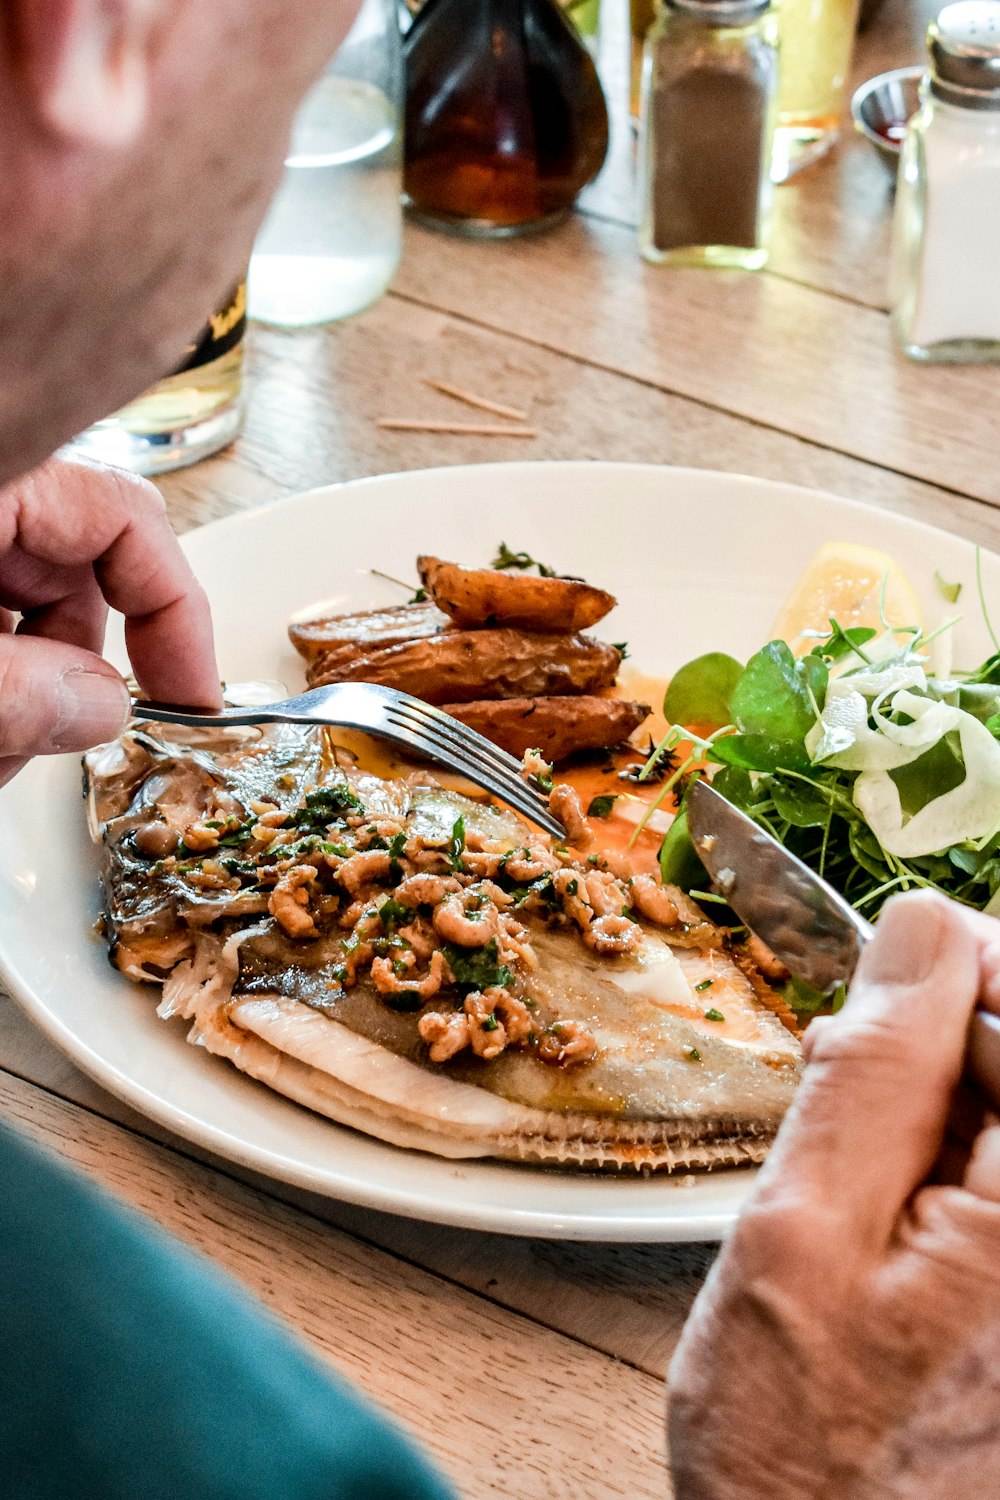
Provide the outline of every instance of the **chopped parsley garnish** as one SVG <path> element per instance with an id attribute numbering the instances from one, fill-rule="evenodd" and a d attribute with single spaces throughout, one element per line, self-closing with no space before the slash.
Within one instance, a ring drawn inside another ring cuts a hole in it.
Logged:
<path id="1" fill-rule="evenodd" d="M 391 1009 L 402 1012 L 413 1012 L 422 1008 L 425 1001 L 417 989 L 406 989 L 401 991 L 384 994 L 379 998 Z"/>
<path id="2" fill-rule="evenodd" d="M 406 831 L 401 831 L 391 839 L 388 849 L 390 858 L 389 877 L 391 882 L 398 883 L 402 875 L 400 861 L 405 851 L 407 840 Z"/>
<path id="3" fill-rule="evenodd" d="M 701 992 L 709 988 L 714 984 L 714 980 L 711 978 L 707 978 L 697 983 L 694 987 L 696 992 Z"/>
<path id="4" fill-rule="evenodd" d="M 390 897 L 378 907 L 378 913 L 383 926 L 387 930 L 397 924 L 404 924 L 412 921 L 414 914 L 412 909 L 391 897 Z"/>
<path id="5" fill-rule="evenodd" d="M 724 1022 L 725 1018 L 724 1014 L 714 1007 L 705 1011 L 705 1019 L 714 1022 Z"/>
<path id="6" fill-rule="evenodd" d="M 258 857 L 261 864 L 270 865 L 286 859 L 298 858 L 305 854 L 321 853 L 327 855 L 336 855 L 342 858 L 350 857 L 354 851 L 345 845 L 321 839 L 317 833 L 309 833 L 298 839 L 288 843 L 274 843 Z"/>
<path id="7" fill-rule="evenodd" d="M 614 648 L 618 651 L 622 660 L 624 660 L 628 658 L 630 654 L 627 642 L 621 641 L 622 642 L 612 643 Z"/>
<path id="8" fill-rule="evenodd" d="M 450 944 L 445 944 L 442 951 L 459 991 L 485 990 L 491 987 L 509 988 L 514 982 L 514 972 L 506 965 L 499 963 L 498 945 L 496 938 L 491 938 L 484 947 L 477 949 L 466 949 Z"/>
<path id="9" fill-rule="evenodd" d="M 618 794 L 598 795 L 592 799 L 587 810 L 587 816 L 603 819 L 607 819 L 610 815 Z"/>
<path id="10" fill-rule="evenodd" d="M 364 805 L 345 783 L 318 787 L 306 794 L 303 805 L 294 812 L 292 822 L 296 828 L 324 828 L 334 821 L 342 820 L 346 813 L 364 813 Z"/>
<path id="11" fill-rule="evenodd" d="M 546 795 L 552 792 L 554 784 L 551 774 L 535 772 L 531 772 L 528 777 L 529 782 L 534 785 Z M 525 753 L 524 760 L 535 759 L 545 762 L 541 750 L 537 748 L 530 748 Z"/>
<path id="12" fill-rule="evenodd" d="M 492 1032 L 498 1029 L 499 1023 L 495 1015 L 492 1011 L 481 1023 L 481 1029 L 486 1032 Z"/>
<path id="13" fill-rule="evenodd" d="M 462 857 L 465 851 L 466 835 L 466 829 L 464 819 L 461 815 L 454 822 L 446 853 L 449 863 L 449 867 L 454 871 L 462 871 Z"/>
<path id="14" fill-rule="evenodd" d="M 701 1060 L 701 1055 L 698 1049 L 692 1046 L 686 1046 L 684 1050 L 685 1055 L 688 1060 L 693 1062 L 697 1062 Z"/>
<path id="15" fill-rule="evenodd" d="M 240 848 L 250 841 L 252 835 L 253 821 L 248 821 L 230 830 L 218 839 L 217 848 Z"/>
<path id="16" fill-rule="evenodd" d="M 565 894 L 570 897 L 574 897 L 577 895 L 579 887 L 579 882 L 575 878 L 566 883 Z"/>
<path id="17" fill-rule="evenodd" d="M 556 570 L 538 561 L 525 551 L 516 552 L 510 549 L 505 542 L 501 540 L 496 557 L 492 561 L 491 566 L 497 570 L 512 570 L 525 571 L 536 567 L 541 577 L 558 577 Z"/>

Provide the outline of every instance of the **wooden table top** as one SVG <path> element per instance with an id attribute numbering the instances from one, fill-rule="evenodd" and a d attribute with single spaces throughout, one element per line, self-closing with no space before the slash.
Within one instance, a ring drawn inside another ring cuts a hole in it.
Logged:
<path id="1" fill-rule="evenodd" d="M 1000 546 L 999 368 L 920 368 L 895 352 L 884 303 L 891 184 L 875 153 L 848 130 L 833 156 L 778 191 L 774 247 L 768 269 L 754 274 L 648 268 L 636 253 L 631 194 L 632 140 L 619 107 L 610 162 L 576 216 L 549 235 L 481 244 L 408 226 L 404 259 L 391 292 L 364 315 L 323 331 L 253 331 L 246 432 L 229 452 L 162 482 L 178 530 L 325 482 L 430 465 L 527 458 L 636 460 L 724 469 L 814 485 L 941 524 L 992 547 Z M 598 1246 L 535 1242 L 425 1225 L 318 1199 L 212 1160 L 138 1116 L 82 1076 L 0 996 L 0 1108 L 26 1131 L 230 1270 L 337 1368 L 384 1404 L 432 1451 L 464 1495 L 635 1499 L 667 1494 L 663 1430 L 664 1374 L 681 1325 L 714 1254 L 711 1246 Z M 375 426 L 380 416 L 470 417 L 420 382 L 430 375 L 529 409 L 535 441 L 392 433 Z M 889 0 L 858 46 L 855 79 L 921 59 L 929 0 Z M 604 64 L 613 99 L 624 98 L 623 0 L 605 0 Z"/>

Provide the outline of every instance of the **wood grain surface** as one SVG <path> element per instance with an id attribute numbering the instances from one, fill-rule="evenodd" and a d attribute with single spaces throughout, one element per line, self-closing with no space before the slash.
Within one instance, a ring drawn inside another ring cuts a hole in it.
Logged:
<path id="1" fill-rule="evenodd" d="M 293 333 L 255 327 L 251 336 L 245 432 L 229 451 L 161 482 L 178 531 L 330 481 L 417 467 L 515 459 L 588 458 L 681 464 L 743 472 L 824 488 L 954 529 L 989 546 L 1000 547 L 999 369 L 916 367 L 896 353 L 885 309 L 891 181 L 882 164 L 847 124 L 838 150 L 776 193 L 774 248 L 767 270 L 753 275 L 646 267 L 635 249 L 634 140 L 623 98 L 628 55 L 624 0 L 606 0 L 601 63 L 614 109 L 610 162 L 571 220 L 550 235 L 478 244 L 407 226 L 404 260 L 391 293 L 364 314 L 332 328 Z M 0 995 L 0 1110 L 52 1149 L 235 1275 L 336 1367 L 383 1403 L 429 1447 L 467 1497 L 636 1497 L 668 1494 L 663 1449 L 664 1378 L 678 1332 L 715 1253 L 711 1246 L 563 1245 L 440 1228 L 338 1204 L 261 1179 L 177 1141 L 86 1079 Z M 919 59 L 933 0 L 889 0 L 858 46 L 853 80 Z M 380 418 L 469 422 L 470 411 L 426 381 L 447 382 L 524 411 L 536 439 L 385 431 Z"/>

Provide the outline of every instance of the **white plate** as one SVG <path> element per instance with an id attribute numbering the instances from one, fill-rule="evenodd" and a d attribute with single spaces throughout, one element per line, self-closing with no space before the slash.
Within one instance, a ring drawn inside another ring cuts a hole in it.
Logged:
<path id="1" fill-rule="evenodd" d="M 213 597 L 222 670 L 229 679 L 302 679 L 284 631 L 288 615 L 314 600 L 366 606 L 400 597 L 366 571 L 373 565 L 402 578 L 413 578 L 416 551 L 486 563 L 501 539 L 614 591 L 623 602 L 603 627 L 611 639 L 628 639 L 636 664 L 661 674 L 705 649 L 747 654 L 762 643 L 790 584 L 822 541 L 856 540 L 891 551 L 934 605 L 933 572 L 965 583 L 969 617 L 955 633 L 959 659 L 979 658 L 987 647 L 975 602 L 973 545 L 903 517 L 796 487 L 714 472 L 627 465 L 527 463 L 390 475 L 319 490 L 208 526 L 185 537 L 185 548 Z M 633 1180 L 488 1163 L 453 1163 L 383 1145 L 302 1110 L 184 1041 L 184 1026 L 157 1020 L 152 995 L 113 972 L 91 926 L 98 910 L 96 859 L 85 835 L 76 758 L 37 760 L 0 795 L 0 967 L 13 993 L 48 1036 L 94 1079 L 161 1124 L 219 1155 L 283 1180 L 347 1201 L 444 1223 L 551 1238 L 639 1241 L 716 1240 L 732 1222 L 753 1178 L 746 1170 L 692 1178 Z M 989 591 L 1000 600 L 1000 558 L 987 554 L 982 567 Z M 120 636 L 111 651 L 122 662 Z"/>

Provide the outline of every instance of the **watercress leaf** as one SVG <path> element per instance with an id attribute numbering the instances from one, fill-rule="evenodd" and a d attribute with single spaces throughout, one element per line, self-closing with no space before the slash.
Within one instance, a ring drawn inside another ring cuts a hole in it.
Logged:
<path id="1" fill-rule="evenodd" d="M 848 825 L 848 842 L 850 855 L 854 862 L 876 879 L 880 884 L 889 878 L 891 874 L 877 839 L 859 815 L 856 821 L 852 820 Z"/>
<path id="2" fill-rule="evenodd" d="M 819 785 L 797 780 L 784 780 L 778 775 L 769 780 L 768 787 L 778 816 L 784 821 L 800 828 L 825 827 L 831 817 L 830 799 Z"/>
<path id="3" fill-rule="evenodd" d="M 660 847 L 659 860 L 661 878 L 664 883 L 676 885 L 685 890 L 706 885 L 710 878 L 694 848 L 688 827 L 686 813 L 682 810 L 675 818 Z"/>
<path id="4" fill-rule="evenodd" d="M 784 997 L 791 1010 L 798 1014 L 815 1014 L 827 1001 L 827 995 L 821 990 L 794 976 L 784 988 Z"/>
<path id="5" fill-rule="evenodd" d="M 750 809 L 756 799 L 752 780 L 747 770 L 741 767 L 724 765 L 713 778 L 712 783 L 713 788 L 734 805 L 742 810 Z"/>
<path id="6" fill-rule="evenodd" d="M 686 725 L 700 724 L 720 727 L 732 722 L 730 711 L 730 698 L 744 671 L 740 663 L 727 654 L 715 652 L 703 655 L 685 664 L 672 677 L 664 697 L 664 714 L 668 723 Z"/>
<path id="7" fill-rule="evenodd" d="M 862 647 L 879 633 L 872 627 L 851 627 L 845 630 L 836 620 L 830 619 L 830 635 L 816 644 L 812 653 L 830 662 L 838 661 L 854 652 L 858 647 Z"/>
<path id="8" fill-rule="evenodd" d="M 725 764 L 763 772 L 773 772 L 781 770 L 793 770 L 804 774 L 810 770 L 810 760 L 801 740 L 779 737 L 765 733 L 744 733 L 725 736 L 713 742 L 710 753 L 713 759 Z"/>
<path id="9" fill-rule="evenodd" d="M 733 722 L 740 731 L 749 734 L 765 735 L 778 739 L 803 741 L 815 722 L 825 696 L 827 673 L 824 663 L 816 655 L 797 661 L 787 644 L 781 641 L 772 641 L 750 659 L 742 676 L 732 692 L 729 704 Z"/>
<path id="10" fill-rule="evenodd" d="M 898 790 L 903 811 L 906 816 L 911 817 L 936 798 L 961 785 L 966 775 L 958 733 L 952 731 L 946 734 L 915 760 L 890 770 L 888 774 Z"/>
<path id="11" fill-rule="evenodd" d="M 820 711 L 824 705 L 829 677 L 827 665 L 820 657 L 807 655 L 797 661 L 797 671 L 801 676 L 806 690 L 810 697 L 810 706 Z"/>
<path id="12" fill-rule="evenodd" d="M 970 674 L 964 681 L 963 686 L 973 683 L 984 683 L 1000 685 L 1000 653 L 993 653 L 975 672 Z"/>
<path id="13" fill-rule="evenodd" d="M 934 689 L 933 696 L 938 697 L 970 714 L 989 726 L 990 719 L 1000 717 L 1000 694 L 995 684 L 969 683 L 950 684 L 951 692 L 943 693 L 936 683 L 929 685 Z"/>

